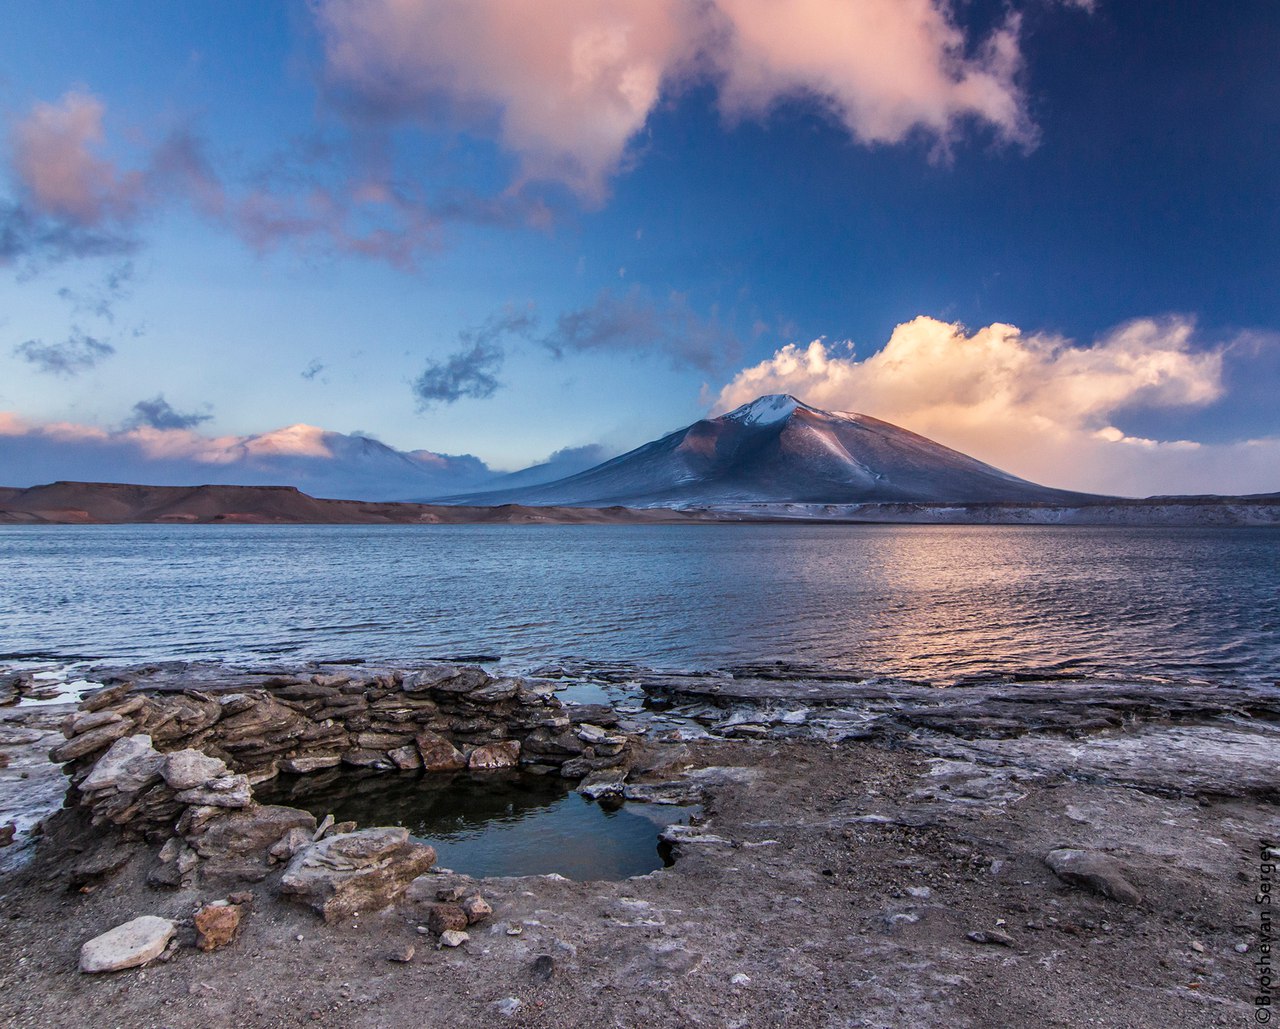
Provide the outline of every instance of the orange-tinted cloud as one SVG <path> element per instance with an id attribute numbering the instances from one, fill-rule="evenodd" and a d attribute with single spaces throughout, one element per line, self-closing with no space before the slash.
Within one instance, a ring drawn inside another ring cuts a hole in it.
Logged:
<path id="1" fill-rule="evenodd" d="M 1186 440 L 1161 441 L 1132 436 L 1116 426 L 1126 411 L 1155 408 L 1194 408 L 1211 404 L 1223 397 L 1223 350 L 1193 348 L 1194 324 L 1183 318 L 1139 319 L 1118 327 L 1087 347 L 1059 337 L 1024 333 L 1015 326 L 997 323 L 975 331 L 923 316 L 898 326 L 882 350 L 860 361 L 849 346 L 822 342 L 786 345 L 768 359 L 738 373 L 721 392 L 714 408 L 722 412 L 766 393 L 790 393 L 817 407 L 870 414 L 900 425 L 1024 477 L 1059 487 L 1125 495 L 1143 495 L 1160 492 L 1248 492 L 1280 489 L 1280 439 L 1261 439 L 1226 445 L 1208 445 Z"/>
<path id="2" fill-rule="evenodd" d="M 358 116 L 438 121 L 443 110 L 498 141 L 519 160 L 521 178 L 561 181 L 590 201 L 599 201 L 660 100 L 697 81 L 711 81 L 719 87 L 722 110 L 733 117 L 764 115 L 780 99 L 813 96 L 837 117 L 855 139 L 889 144 L 921 130 L 945 145 L 965 118 L 984 122 L 1006 139 L 1027 143 L 1035 135 L 1016 76 L 1022 64 L 1016 15 L 983 40 L 967 39 L 944 0 L 544 0 L 320 0 L 316 8 L 330 80 Z"/>

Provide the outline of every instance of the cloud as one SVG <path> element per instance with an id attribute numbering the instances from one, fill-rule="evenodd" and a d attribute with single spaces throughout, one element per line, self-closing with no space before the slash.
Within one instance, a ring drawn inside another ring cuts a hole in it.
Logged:
<path id="1" fill-rule="evenodd" d="M 1021 66 L 1018 15 L 1010 14 L 1002 25 L 974 47 L 953 19 L 950 3 L 929 0 L 715 0 L 727 27 L 724 47 L 714 57 L 723 75 L 720 106 L 733 117 L 762 116 L 782 100 L 809 96 L 821 102 L 859 142 L 893 144 L 918 131 L 946 144 L 966 119 L 987 123 L 1004 139 L 1027 145 L 1035 135 L 1017 79 Z"/>
<path id="2" fill-rule="evenodd" d="M 0 200 L 0 266 L 23 262 L 56 264 L 70 259 L 114 257 L 134 253 L 140 244 L 134 237 L 114 231 L 87 228 L 48 217 L 23 204 Z"/>
<path id="3" fill-rule="evenodd" d="M 511 337 L 528 337 L 538 322 L 532 310 L 508 308 L 475 327 L 461 331 L 458 338 L 464 347 L 442 361 L 429 361 L 424 371 L 410 384 L 421 412 L 436 404 L 452 404 L 463 398 L 488 399 L 502 386 L 496 375 L 505 361 L 506 353 L 504 341 Z"/>
<path id="4" fill-rule="evenodd" d="M 139 171 L 123 172 L 93 151 L 102 144 L 104 136 L 102 124 L 105 106 L 96 96 L 72 90 L 57 103 L 38 102 L 15 127 L 12 137 L 14 171 L 35 207 L 43 213 L 85 227 L 130 221 L 135 217 L 144 184 L 143 176 Z"/>
<path id="5" fill-rule="evenodd" d="M 317 18 L 324 42 L 328 78 L 358 113 L 385 119 L 425 119 L 450 108 L 462 121 L 487 127 L 520 160 L 523 178 L 562 181 L 584 195 L 599 197 L 627 146 L 658 101 L 664 75 L 690 54 L 693 38 L 688 16 L 694 7 L 676 0 L 559 0 L 535 5 L 486 0 L 338 0 L 317 4 Z"/>
<path id="6" fill-rule="evenodd" d="M 483 344 L 478 344 L 454 353 L 442 362 L 430 362 L 410 386 L 418 401 L 418 410 L 423 411 L 438 403 L 452 404 L 463 398 L 486 399 L 494 395 L 501 385 L 496 375 L 505 358 L 504 351 L 499 347 Z"/>
<path id="7" fill-rule="evenodd" d="M 389 172 L 364 168 L 358 145 L 324 146 L 306 139 L 277 153 L 262 172 L 238 179 L 216 169 L 203 141 L 186 126 L 169 132 L 141 148 L 136 167 L 127 167 L 104 155 L 106 104 L 93 94 L 73 90 L 54 103 L 38 102 L 11 130 L 11 173 L 17 199 L 0 202 L 0 263 L 24 262 L 34 267 L 70 259 L 131 254 L 140 248 L 139 225 L 168 205 L 183 204 L 240 237 L 249 247 L 264 253 L 285 245 L 369 257 L 408 269 L 417 255 L 438 245 L 440 226 L 448 220 L 468 220 L 485 224 L 544 221 L 546 214 L 537 201 L 515 197 L 481 198 L 461 191 L 429 200 L 419 190 L 393 180 Z"/>
<path id="8" fill-rule="evenodd" d="M 540 341 L 558 358 L 568 352 L 627 351 L 637 354 L 663 354 L 677 367 L 690 367 L 711 373 L 738 359 L 741 349 L 737 336 L 713 319 L 704 319 L 691 310 L 686 295 L 673 291 L 659 301 L 641 287 L 634 287 L 623 293 L 603 289 L 590 305 L 561 314 L 557 319 L 554 330 Z"/>
<path id="9" fill-rule="evenodd" d="M 488 399 L 502 387 L 497 375 L 505 361 L 511 341 L 534 342 L 561 359 L 566 353 L 629 352 L 638 356 L 662 354 L 676 367 L 690 367 L 712 372 L 737 359 L 741 348 L 735 335 L 719 325 L 715 319 L 705 320 L 692 311 L 684 294 L 673 292 L 660 302 L 637 286 L 622 294 L 603 289 L 591 304 L 561 313 L 549 333 L 541 332 L 539 318 L 532 308 L 508 308 L 458 335 L 463 347 L 442 361 L 431 361 L 411 385 L 421 411 L 440 403 L 453 403 L 462 398 Z"/>
<path id="10" fill-rule="evenodd" d="M 0 263 L 26 262 L 33 266 L 76 258 L 115 256 L 133 253 L 141 246 L 136 234 L 137 224 L 166 200 L 179 196 L 210 210 L 217 209 L 220 189 L 192 136 L 184 132 L 172 133 L 157 144 L 138 167 L 126 168 L 104 155 L 106 106 L 100 98 L 86 92 L 69 91 L 58 102 L 38 102 L 15 123 L 10 134 L 11 172 L 17 199 L 0 203 Z"/>
<path id="11" fill-rule="evenodd" d="M 898 326 L 883 349 L 860 361 L 850 346 L 817 342 L 784 346 L 768 359 L 738 373 L 720 393 L 714 410 L 723 411 L 767 393 L 790 393 L 820 408 L 859 412 L 888 420 L 1027 478 L 1062 487 L 1126 495 L 1166 492 L 1216 492 L 1263 491 L 1279 489 L 1280 440 L 1266 438 L 1216 446 L 1185 440 L 1159 441 L 1132 435 L 1117 426 L 1127 414 L 1142 409 L 1201 409 L 1223 398 L 1224 347 L 1196 348 L 1194 324 L 1186 318 L 1141 319 L 1116 327 L 1087 347 L 1057 336 L 1025 333 L 1015 326 L 997 323 L 970 333 L 962 326 L 922 316 Z"/>
<path id="12" fill-rule="evenodd" d="M 971 39 L 957 23 L 949 0 L 559 0 L 525 4 L 498 0 L 320 0 L 314 8 L 325 51 L 327 80 L 355 118 L 369 122 L 407 120 L 439 125 L 443 113 L 456 126 L 492 137 L 519 160 L 520 184 L 534 179 L 561 182 L 589 201 L 600 202 L 651 114 L 663 100 L 700 81 L 717 85 L 722 110 L 732 118 L 765 116 L 781 100 L 809 97 L 829 110 L 856 141 L 893 144 L 918 131 L 946 145 L 966 122 L 986 123 L 1002 139 L 1027 144 L 1035 138 L 1018 77 L 1022 62 L 1016 13 L 984 39 Z"/>
<path id="13" fill-rule="evenodd" d="M 209 483 L 259 485 L 294 485 L 314 495 L 360 499 L 402 499 L 458 493 L 489 481 L 494 475 L 483 462 L 472 456 L 397 451 L 363 435 L 338 433 L 302 424 L 254 435 L 209 437 L 186 428 L 137 424 L 113 431 L 69 422 L 36 423 L 0 411 L 0 484 L 21 486 L 57 480 L 112 481 L 176 485 Z"/>
<path id="14" fill-rule="evenodd" d="M 154 429 L 170 430 L 175 429 L 191 429 L 212 419 L 212 414 L 191 412 L 185 413 L 175 410 L 163 396 L 159 394 L 153 398 L 141 400 L 134 404 L 130 426 L 135 427 L 147 426 Z"/>
<path id="15" fill-rule="evenodd" d="M 134 272 L 133 262 L 126 262 L 109 270 L 98 285 L 85 291 L 66 287 L 58 288 L 57 295 L 69 304 L 75 314 L 100 318 L 114 324 L 116 304 L 129 298 L 132 294 L 130 286 Z"/>
<path id="16" fill-rule="evenodd" d="M 40 372 L 68 377 L 87 371 L 115 353 L 115 348 L 109 343 L 86 334 L 76 328 L 68 339 L 59 343 L 46 343 L 41 340 L 28 340 L 14 347 L 13 353 L 36 367 Z"/>

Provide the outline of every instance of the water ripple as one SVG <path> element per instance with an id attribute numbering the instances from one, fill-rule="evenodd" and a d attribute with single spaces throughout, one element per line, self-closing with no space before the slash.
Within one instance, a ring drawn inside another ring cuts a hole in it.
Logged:
<path id="1" fill-rule="evenodd" d="M 113 659 L 379 656 L 410 659 L 448 653 L 497 653 L 519 668 L 553 661 L 570 654 L 667 666 L 703 667 L 777 660 L 821 662 L 852 670 L 942 682 L 992 670 L 1073 668 L 1113 674 L 1150 673 L 1233 681 L 1274 682 L 1280 663 L 1280 532 L 1261 529 L 1144 530 L 1119 528 L 816 526 L 380 526 L 271 528 L 243 526 L 0 527 L 0 653 L 70 659 L 87 654 Z"/>

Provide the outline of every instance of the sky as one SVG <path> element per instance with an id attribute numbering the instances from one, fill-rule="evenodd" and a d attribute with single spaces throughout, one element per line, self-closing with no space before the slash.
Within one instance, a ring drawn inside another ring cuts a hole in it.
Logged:
<path id="1" fill-rule="evenodd" d="M 1122 494 L 1278 491 L 1280 477 L 1280 6 L 1265 0 L 402 0 L 50 2 L 10 5 L 0 32 L 0 484 L 100 475 L 177 482 L 242 468 L 246 454 L 345 459 L 367 436 L 473 484 L 480 472 L 514 470 L 558 455 L 611 455 L 765 393 L 788 392 L 817 407 L 878 415 L 1013 472 L 1055 486 Z"/>

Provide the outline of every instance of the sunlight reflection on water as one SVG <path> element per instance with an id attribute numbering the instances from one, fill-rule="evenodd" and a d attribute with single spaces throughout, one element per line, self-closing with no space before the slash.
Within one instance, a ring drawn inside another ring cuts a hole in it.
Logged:
<path id="1" fill-rule="evenodd" d="M 705 525 L 699 526 L 108 526 L 0 527 L 0 654 L 51 659 L 420 657 L 489 652 L 522 667 L 572 656 L 674 667 L 712 667 L 777 659 L 827 663 L 844 669 L 946 681 L 972 672 L 1033 667 L 1271 682 L 1280 666 L 1280 532 L 1262 529 L 1128 529 L 1122 528 Z"/>

